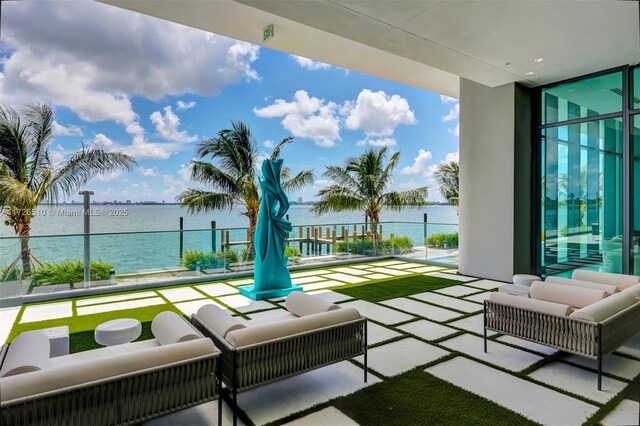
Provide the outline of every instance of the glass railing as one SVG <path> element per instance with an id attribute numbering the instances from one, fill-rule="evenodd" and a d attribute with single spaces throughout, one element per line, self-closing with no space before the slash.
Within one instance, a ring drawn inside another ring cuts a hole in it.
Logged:
<path id="1" fill-rule="evenodd" d="M 85 289 L 106 286 L 152 285 L 173 282 L 222 279 L 247 273 L 253 271 L 252 228 L 213 228 L 196 230 L 81 234 L 56 236 L 8 237 L 0 238 L 0 299 L 18 298 L 28 295 Z M 374 226 L 364 223 L 353 223 L 310 225 L 293 225 L 285 250 L 290 268 L 294 268 L 329 262 L 346 262 L 386 256 L 393 256 L 433 262 L 457 267 L 457 224 L 413 222 L 382 222 Z M 84 280 L 85 243 L 89 243 L 88 258 L 91 266 L 89 280 Z M 25 264 L 32 272 L 28 277 L 24 274 Z M 28 247 L 28 256 L 24 250 L 25 242 Z"/>

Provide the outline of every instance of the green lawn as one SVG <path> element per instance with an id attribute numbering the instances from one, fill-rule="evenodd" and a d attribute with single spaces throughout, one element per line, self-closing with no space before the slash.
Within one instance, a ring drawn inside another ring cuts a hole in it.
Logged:
<path id="1" fill-rule="evenodd" d="M 442 278 L 422 275 L 414 275 L 402 278 L 392 279 L 384 281 L 359 284 L 331 289 L 339 293 L 370 302 L 377 302 L 393 298 L 400 297 L 460 284 L 459 282 Z"/>

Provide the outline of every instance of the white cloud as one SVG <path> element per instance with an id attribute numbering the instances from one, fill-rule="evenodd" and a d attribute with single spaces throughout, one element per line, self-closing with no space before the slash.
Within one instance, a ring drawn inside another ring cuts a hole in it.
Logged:
<path id="1" fill-rule="evenodd" d="M 428 164 L 432 157 L 432 153 L 426 150 L 420 149 L 417 157 L 414 158 L 414 162 L 412 166 L 407 166 L 401 169 L 401 173 L 404 175 L 420 175 L 425 177 L 430 176 L 433 172 Z"/>
<path id="2" fill-rule="evenodd" d="M 170 158 L 177 150 L 172 150 L 168 144 L 150 143 L 145 141 L 141 143 L 134 143 L 121 149 L 123 152 L 137 159 L 148 159 L 165 160 Z"/>
<path id="3" fill-rule="evenodd" d="M 72 125 L 66 126 L 62 125 L 56 121 L 53 121 L 52 126 L 52 132 L 54 136 L 83 136 L 83 132 L 81 128 L 76 125 Z"/>
<path id="4" fill-rule="evenodd" d="M 114 144 L 112 140 L 108 137 L 105 135 L 101 133 L 99 133 L 93 138 L 93 142 L 99 147 L 103 149 L 109 150 Z"/>
<path id="5" fill-rule="evenodd" d="M 442 117 L 442 121 L 445 122 L 456 120 L 459 118 L 459 103 L 456 103 L 451 109 L 449 113 L 445 116 Z"/>
<path id="6" fill-rule="evenodd" d="M 348 102 L 342 107 L 342 112 L 347 116 L 345 122 L 347 128 L 353 130 L 363 130 L 367 136 L 387 136 L 392 135 L 396 127 L 403 124 L 408 125 L 417 123 L 414 113 L 411 109 L 407 100 L 398 95 L 388 95 L 383 91 L 373 92 L 369 89 L 365 89 L 360 92 L 355 103 Z"/>
<path id="7" fill-rule="evenodd" d="M 459 162 L 459 152 L 458 151 L 451 153 L 447 153 L 445 157 L 444 162 L 450 162 L 452 161 Z"/>
<path id="8" fill-rule="evenodd" d="M 169 197 L 174 198 L 178 193 L 183 191 L 186 187 L 185 188 L 184 182 L 172 175 L 165 174 L 163 177 L 163 182 L 164 186 L 163 195 Z"/>
<path id="9" fill-rule="evenodd" d="M 188 182 L 191 180 L 192 166 L 190 163 L 186 163 L 181 165 L 178 171 L 178 174 L 183 181 Z"/>
<path id="10" fill-rule="evenodd" d="M 314 70 L 327 69 L 331 68 L 331 65 L 321 62 L 317 61 L 307 58 L 295 55 L 290 56 L 303 68 L 310 70 Z"/>
<path id="11" fill-rule="evenodd" d="M 253 108 L 254 113 L 259 117 L 268 118 L 283 117 L 281 124 L 294 136 L 313 140 L 318 145 L 324 147 L 333 147 L 336 141 L 340 139 L 340 121 L 337 115 L 338 105 L 332 102 L 325 103 L 325 100 L 309 96 L 305 90 L 300 90 L 295 93 L 293 100 L 289 102 L 279 98 L 272 104 L 262 108 Z"/>
<path id="12" fill-rule="evenodd" d="M 377 147 L 385 147 L 396 146 L 397 142 L 395 138 L 389 137 L 384 138 L 367 138 L 360 140 L 355 144 L 358 146 L 363 146 L 367 145 Z"/>
<path id="13" fill-rule="evenodd" d="M 55 168 L 59 168 L 65 160 L 68 153 L 63 147 L 62 145 L 58 144 L 54 150 L 49 150 L 49 157 L 52 164 Z"/>
<path id="14" fill-rule="evenodd" d="M 449 103 L 458 102 L 458 99 L 444 95 L 440 95 L 440 101 L 443 103 Z"/>
<path id="15" fill-rule="evenodd" d="M 459 136 L 459 122 L 455 127 L 447 129 L 452 134 L 456 136 Z"/>
<path id="16" fill-rule="evenodd" d="M 157 167 L 146 168 L 142 166 L 138 166 L 138 172 L 141 176 L 145 176 L 149 177 L 158 176 L 158 172 Z"/>
<path id="17" fill-rule="evenodd" d="M 192 136 L 188 135 L 187 131 L 179 131 L 178 128 L 180 124 L 180 119 L 172 110 L 171 106 L 167 106 L 163 108 L 164 112 L 164 116 L 160 111 L 155 111 L 149 116 L 156 129 L 158 136 L 164 139 L 172 141 L 188 143 L 197 140 L 197 136 Z"/>
<path id="18" fill-rule="evenodd" d="M 195 101 L 185 102 L 181 100 L 178 100 L 176 104 L 177 106 L 177 110 L 185 110 L 190 109 L 196 106 L 196 102 Z"/>
<path id="19" fill-rule="evenodd" d="M 274 148 L 276 144 L 274 141 L 270 140 L 265 140 L 263 143 L 263 145 L 267 148 Z"/>
<path id="20" fill-rule="evenodd" d="M 315 190 L 327 187 L 334 184 L 334 182 L 330 180 L 324 179 L 315 179 L 312 186 L 314 190 Z"/>
<path id="21" fill-rule="evenodd" d="M 117 180 L 121 178 L 124 172 L 120 171 L 114 171 L 112 172 L 104 173 L 96 176 L 95 179 L 96 180 L 100 182 L 108 182 Z"/>

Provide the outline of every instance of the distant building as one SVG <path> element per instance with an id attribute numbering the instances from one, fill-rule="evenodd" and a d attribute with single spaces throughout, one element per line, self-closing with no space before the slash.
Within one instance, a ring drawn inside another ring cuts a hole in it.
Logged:
<path id="1" fill-rule="evenodd" d="M 297 201 L 300 205 L 303 201 L 302 197 L 298 197 Z"/>
<path id="2" fill-rule="evenodd" d="M 126 200 L 126 204 L 128 204 L 128 205 L 132 203 L 131 200 Z"/>

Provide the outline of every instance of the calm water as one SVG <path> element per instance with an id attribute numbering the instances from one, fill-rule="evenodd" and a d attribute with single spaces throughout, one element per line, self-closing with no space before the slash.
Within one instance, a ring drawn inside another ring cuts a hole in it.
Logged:
<path id="1" fill-rule="evenodd" d="M 130 205 L 126 206 L 92 206 L 91 233 L 146 232 L 138 235 L 115 235 L 93 236 L 91 240 L 91 257 L 112 263 L 118 273 L 140 272 L 176 268 L 179 264 L 179 232 L 150 232 L 155 231 L 176 231 L 179 227 L 179 218 L 183 215 L 185 230 L 193 230 L 183 234 L 183 250 L 196 249 L 210 251 L 212 246 L 211 220 L 216 220 L 218 229 L 247 227 L 247 218 L 241 215 L 238 211 L 193 215 L 175 205 L 156 205 L 150 206 Z M 33 255 L 41 261 L 58 261 L 66 259 L 79 259 L 83 257 L 83 237 L 75 235 L 83 232 L 82 206 L 61 205 L 57 207 L 46 207 L 39 209 L 32 223 L 32 236 L 30 243 Z M 424 240 L 423 213 L 427 212 L 429 223 L 427 234 L 457 231 L 457 215 L 451 206 L 429 206 L 421 209 L 407 209 L 401 212 L 385 211 L 380 217 L 384 221 L 421 223 L 399 223 L 383 225 L 383 234 L 386 238 L 390 234 L 411 236 L 416 246 L 422 246 Z M 293 205 L 289 211 L 289 217 L 294 227 L 294 234 L 298 232 L 295 226 L 306 225 L 362 223 L 365 217 L 357 212 L 330 213 L 318 217 L 311 210 L 311 205 Z M 0 267 L 9 264 L 19 253 L 19 241 L 12 239 L 0 240 Z M 242 229 L 230 230 L 230 240 L 246 240 L 246 231 Z M 13 229 L 3 225 L 0 229 L 0 237 L 12 237 Z M 220 232 L 215 232 L 216 246 L 220 245 Z M 455 224 L 451 225 L 436 225 L 435 223 Z"/>

